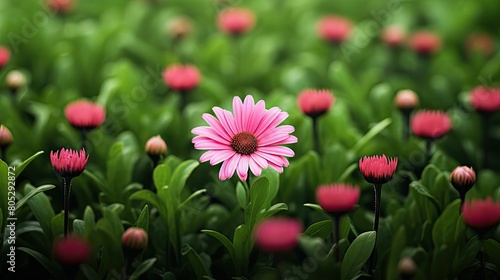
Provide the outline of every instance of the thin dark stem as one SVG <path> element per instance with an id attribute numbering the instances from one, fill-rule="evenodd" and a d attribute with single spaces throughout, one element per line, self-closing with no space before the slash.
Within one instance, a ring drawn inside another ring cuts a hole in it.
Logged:
<path id="1" fill-rule="evenodd" d="M 129 260 L 127 256 L 125 256 L 124 263 L 125 261 L 124 267 L 122 271 L 121 278 L 121 280 L 123 280 L 127 279 L 127 272 L 129 265 Z"/>
<path id="2" fill-rule="evenodd" d="M 480 261 L 481 265 L 478 272 L 478 276 L 477 279 L 482 279 L 482 280 L 486 279 L 486 274 L 485 259 L 485 255 L 483 241 L 481 237 L 481 246 L 480 257 Z"/>
<path id="3" fill-rule="evenodd" d="M 63 197 L 64 201 L 63 208 L 64 206 L 63 212 L 64 210 L 64 235 L 65 239 L 68 235 L 69 227 L 69 206 L 70 194 L 71 190 L 72 178 L 63 178 Z"/>
<path id="4" fill-rule="evenodd" d="M 368 273 L 373 274 L 373 270 L 374 262 L 376 255 L 376 245 L 378 237 L 378 232 L 380 213 L 381 195 L 382 185 L 380 184 L 374 184 L 375 202 L 375 215 L 374 226 L 374 230 L 376 234 L 375 242 L 375 246 L 370 257 L 368 271 Z"/>
<path id="5" fill-rule="evenodd" d="M 81 130 L 81 140 L 82 138 L 81 148 L 83 148 L 88 152 L 86 153 L 90 152 L 89 149 L 88 145 L 87 144 L 88 140 L 88 136 L 87 135 L 88 131 L 86 130 Z"/>
<path id="6" fill-rule="evenodd" d="M 336 216 L 334 219 L 334 223 L 335 241 L 334 246 L 336 246 L 335 257 L 336 258 L 336 262 L 339 262 L 340 260 L 340 250 L 339 246 L 340 236 L 340 228 L 339 230 L 340 224 L 340 217 L 342 216 Z"/>
<path id="7" fill-rule="evenodd" d="M 432 156 L 432 140 L 427 139 L 426 142 L 426 159 L 425 163 L 424 168 L 429 164 Z"/>
<path id="8" fill-rule="evenodd" d="M 460 201 L 459 215 L 461 215 L 462 211 L 462 207 L 465 201 L 465 197 L 466 193 L 464 193 L 460 192 L 460 197 L 461 203 Z"/>
<path id="9" fill-rule="evenodd" d="M 488 140 L 490 121 L 490 115 L 488 114 L 483 114 L 481 115 L 482 123 L 482 139 L 481 137 L 483 151 L 482 168 L 485 169 L 489 168 L 488 162 L 488 158 L 489 150 Z"/>
<path id="10" fill-rule="evenodd" d="M 317 117 L 312 117 L 312 121 L 313 139 L 313 147 L 315 151 L 319 154 L 320 154 L 319 137 L 318 124 Z"/>
<path id="11" fill-rule="evenodd" d="M 0 147 L 0 159 L 5 162 L 7 162 L 6 153 L 6 148 L 7 147 L 4 146 Z"/>
<path id="12" fill-rule="evenodd" d="M 185 109 L 187 105 L 187 97 L 188 91 L 179 91 L 180 99 L 180 108 L 181 114 L 184 114 Z"/>
<path id="13" fill-rule="evenodd" d="M 408 141 L 410 136 L 410 128 L 409 130 L 410 122 L 410 116 L 411 110 L 406 109 L 402 109 L 401 112 L 403 116 L 403 139 L 404 141 Z"/>

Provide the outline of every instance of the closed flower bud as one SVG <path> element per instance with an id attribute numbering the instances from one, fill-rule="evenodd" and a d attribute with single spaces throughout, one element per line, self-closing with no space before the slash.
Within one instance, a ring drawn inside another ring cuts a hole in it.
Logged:
<path id="1" fill-rule="evenodd" d="M 26 85 L 26 79 L 25 75 L 21 72 L 17 70 L 13 70 L 8 73 L 6 77 L 6 84 L 9 89 L 13 92 L 15 92 L 20 88 Z"/>
<path id="2" fill-rule="evenodd" d="M 3 125 L 0 125 L 0 148 L 5 149 L 13 142 L 13 138 L 11 133 L 9 129 Z"/>
<path id="3" fill-rule="evenodd" d="M 470 190 L 473 186 L 476 180 L 476 174 L 472 168 L 464 166 L 460 166 L 456 168 L 455 168 L 453 172 L 450 174 L 450 181 L 454 188 L 460 193 L 461 197 L 465 197 L 466 192 Z"/>
<path id="4" fill-rule="evenodd" d="M 407 89 L 403 90 L 401 90 L 397 93 L 394 101 L 396 106 L 401 110 L 411 110 L 415 108 L 419 105 L 419 99 L 417 95 L 414 91 Z"/>
<path id="5" fill-rule="evenodd" d="M 415 275 L 417 271 L 417 267 L 413 259 L 409 257 L 405 257 L 400 260 L 400 261 L 398 265 L 398 269 L 402 279 L 412 279 L 414 275 Z"/>
<path id="6" fill-rule="evenodd" d="M 192 24 L 191 20 L 185 17 L 178 17 L 168 22 L 167 27 L 167 31 L 171 38 L 178 39 L 184 38 L 187 35 L 192 32 Z"/>
<path id="7" fill-rule="evenodd" d="M 152 137 L 148 140 L 146 144 L 145 149 L 148 155 L 156 155 L 154 156 L 162 155 L 166 154 L 167 150 L 167 146 L 165 142 L 161 137 L 162 136 L 158 135 L 153 137 Z"/>
<path id="8" fill-rule="evenodd" d="M 148 244 L 148 234 L 144 229 L 136 227 L 132 227 L 127 229 L 122 236 L 122 248 L 126 256 L 132 258 L 136 256 L 142 252 L 146 248 Z"/>

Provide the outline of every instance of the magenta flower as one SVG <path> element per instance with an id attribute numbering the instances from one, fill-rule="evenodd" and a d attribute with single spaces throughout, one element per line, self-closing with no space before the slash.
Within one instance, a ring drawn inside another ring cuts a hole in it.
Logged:
<path id="1" fill-rule="evenodd" d="M 175 64 L 166 68 L 163 73 L 163 79 L 166 85 L 168 85 L 171 89 L 182 92 L 186 92 L 192 90 L 197 87 L 200 82 L 201 78 L 200 73 L 197 68 L 193 65 L 185 65 Z"/>
<path id="2" fill-rule="evenodd" d="M 104 108 L 97 104 L 86 100 L 78 100 L 68 104 L 65 108 L 65 114 L 66 118 L 71 125 L 76 128 L 81 130 L 85 130 L 89 131 L 98 127 L 104 122 L 106 113 Z"/>
<path id="3" fill-rule="evenodd" d="M 89 156 L 86 154 L 84 149 L 77 151 L 63 148 L 55 152 L 53 151 L 50 152 L 50 159 L 54 170 L 57 174 L 63 178 L 67 179 L 67 178 L 71 179 L 80 175 L 84 170 Z"/>
<path id="4" fill-rule="evenodd" d="M 384 155 L 380 156 L 376 156 L 364 157 L 359 160 L 359 168 L 363 176 L 368 183 L 375 184 L 383 184 L 389 182 L 392 178 L 397 168 L 398 158 L 391 158 Z"/>
<path id="5" fill-rule="evenodd" d="M 452 129 L 452 125 L 451 120 L 449 116 L 446 112 L 431 110 L 421 110 L 415 114 L 412 118 L 411 123 L 411 128 L 414 134 L 420 138 L 432 140 L 440 138 L 450 131 Z"/>
<path id="6" fill-rule="evenodd" d="M 302 227 L 300 221 L 294 219 L 278 218 L 271 218 L 257 225 L 254 232 L 255 243 L 264 251 L 269 252 L 284 252 L 293 249 L 297 244 L 299 235 L 302 231 Z"/>
<path id="7" fill-rule="evenodd" d="M 6 47 L 0 46 L 0 69 L 8 63 L 10 59 L 10 51 Z"/>
<path id="8" fill-rule="evenodd" d="M 218 25 L 221 30 L 227 33 L 236 35 L 244 33 L 252 29 L 255 23 L 255 18 L 254 14 L 251 10 L 243 8 L 228 8 L 219 13 L 217 20 Z"/>
<path id="9" fill-rule="evenodd" d="M 246 180 L 249 168 L 255 176 L 260 176 L 262 169 L 270 167 L 281 173 L 289 163 L 285 156 L 290 157 L 294 156 L 294 152 L 290 148 L 279 145 L 295 143 L 298 141 L 296 137 L 288 134 L 294 132 L 294 127 L 290 125 L 277 126 L 289 115 L 276 107 L 266 110 L 264 100 L 259 101 L 255 104 L 252 96 L 248 95 L 243 102 L 239 97 L 234 97 L 233 102 L 234 117 L 229 111 L 214 106 L 213 110 L 217 118 L 209 114 L 203 114 L 203 119 L 211 126 L 203 126 L 192 129 L 192 133 L 197 134 L 192 141 L 196 149 L 207 150 L 200 158 L 201 162 L 210 161 L 211 166 L 222 162 L 218 179 L 223 180 L 231 178 L 236 170 L 240 180 Z"/>
<path id="10" fill-rule="evenodd" d="M 317 200 L 320 205 L 324 210 L 333 214 L 343 215 L 352 210 L 358 201 L 360 193 L 359 188 L 347 184 L 339 183 L 341 184 L 322 185 L 317 188 L 316 193 Z"/>
<path id="11" fill-rule="evenodd" d="M 92 249 L 91 245 L 86 241 L 80 237 L 76 236 L 70 236 L 63 239 L 59 239 L 55 241 L 53 249 L 54 258 L 59 262 L 65 265 L 74 265 L 76 266 L 87 261 L 90 256 Z"/>
<path id="12" fill-rule="evenodd" d="M 490 196 L 484 200 L 480 199 L 476 199 L 466 202 L 462 206 L 462 217 L 466 225 L 472 228 L 479 230 L 486 230 L 490 229 L 500 222 L 500 202 L 494 202 Z"/>

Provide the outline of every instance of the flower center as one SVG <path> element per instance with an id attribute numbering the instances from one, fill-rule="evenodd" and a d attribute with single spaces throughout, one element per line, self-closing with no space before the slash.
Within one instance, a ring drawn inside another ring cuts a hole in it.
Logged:
<path id="1" fill-rule="evenodd" d="M 246 132 L 240 132 L 233 136 L 231 140 L 231 146 L 234 151 L 240 154 L 247 155 L 249 155 L 253 153 L 257 149 L 257 145 L 258 145 L 257 139 L 253 134 Z"/>

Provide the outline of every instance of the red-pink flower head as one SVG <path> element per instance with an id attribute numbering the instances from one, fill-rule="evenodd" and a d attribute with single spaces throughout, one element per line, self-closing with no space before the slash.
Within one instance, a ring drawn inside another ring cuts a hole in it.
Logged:
<path id="1" fill-rule="evenodd" d="M 0 148 L 4 149 L 11 145 L 13 141 L 13 137 L 9 129 L 3 125 L 0 125 Z"/>
<path id="2" fill-rule="evenodd" d="M 471 91 L 470 97 L 471 105 L 479 112 L 494 112 L 500 110 L 500 88 L 490 88 L 482 86 L 478 86 Z"/>
<path id="3" fill-rule="evenodd" d="M 47 6 L 52 10 L 56 12 L 63 13 L 69 12 L 69 11 L 73 9 L 75 2 L 75 0 L 47 0 Z"/>
<path id="4" fill-rule="evenodd" d="M 84 170 L 89 156 L 85 152 L 83 148 L 79 151 L 68 149 L 62 148 L 61 150 L 55 151 L 50 151 L 50 158 L 52 166 L 55 172 L 61 177 L 66 179 L 70 179 L 79 176 Z"/>
<path id="5" fill-rule="evenodd" d="M 466 41 L 466 49 L 469 53 L 478 52 L 486 56 L 488 56 L 492 53 L 493 49 L 493 42 L 491 37 L 487 34 L 482 34 L 478 33 L 480 34 L 473 34 L 468 37 Z"/>
<path id="6" fill-rule="evenodd" d="M 427 31 L 421 31 L 416 33 L 411 37 L 410 44 L 411 49 L 418 53 L 425 54 L 431 54 L 436 52 L 440 49 L 441 45 L 441 38 L 437 34 Z"/>
<path id="7" fill-rule="evenodd" d="M 255 23 L 255 18 L 254 13 L 250 10 L 243 8 L 229 8 L 220 12 L 218 16 L 217 22 L 220 29 L 225 32 L 230 34 L 237 35 L 244 33 L 252 29 Z"/>
<path id="8" fill-rule="evenodd" d="M 329 111 L 331 107 L 334 103 L 335 99 L 332 93 L 327 90 L 323 90 L 307 89 L 302 91 L 299 95 L 297 100 L 300 110 L 305 114 L 313 118 L 319 117 Z"/>
<path id="9" fill-rule="evenodd" d="M 484 200 L 478 199 L 474 199 L 470 201 L 466 202 L 462 205 L 462 217 L 466 225 L 474 229 L 481 230 L 487 230 L 493 228 L 500 220 L 500 202 L 494 202 L 490 196 Z"/>
<path id="10" fill-rule="evenodd" d="M 389 182 L 392 178 L 397 168 L 398 158 L 396 157 L 394 158 L 384 156 L 386 155 L 379 156 L 377 155 L 375 156 L 364 157 L 359 160 L 359 168 L 364 178 L 368 183 L 375 184 L 383 184 Z"/>
<path id="11" fill-rule="evenodd" d="M 129 228 L 123 233 L 121 241 L 122 243 L 122 248 L 125 254 L 129 257 L 134 257 L 143 251 L 147 247 L 149 239 L 147 232 L 144 229 L 136 227 Z"/>
<path id="12" fill-rule="evenodd" d="M 411 127 L 414 134 L 419 137 L 425 139 L 432 140 L 437 139 L 443 136 L 450 131 L 452 127 L 450 118 L 447 113 L 439 111 L 427 110 L 421 110 L 415 114 L 412 118 L 411 123 Z"/>
<path id="13" fill-rule="evenodd" d="M 384 43 L 391 47 L 397 47 L 401 46 L 404 42 L 406 38 L 406 33 L 404 29 L 399 26 L 387 26 L 383 31 L 382 35 L 382 39 Z"/>
<path id="14" fill-rule="evenodd" d="M 7 64 L 9 62 L 10 58 L 10 53 L 9 49 L 6 48 L 2 46 L 0 46 L 0 68 L 1 68 Z"/>
<path id="15" fill-rule="evenodd" d="M 92 250 L 90 244 L 81 238 L 77 236 L 69 236 L 69 237 L 56 240 L 54 244 L 53 250 L 54 258 L 62 264 L 67 265 L 73 265 L 75 266 L 86 262 L 90 255 Z"/>
<path id="16" fill-rule="evenodd" d="M 222 163 L 218 179 L 223 180 L 231 178 L 236 170 L 240 179 L 245 181 L 248 175 L 249 168 L 255 176 L 260 176 L 262 169 L 270 167 L 282 174 L 284 166 L 288 166 L 289 162 L 285 157 L 294 157 L 294 152 L 289 148 L 280 145 L 286 144 L 297 143 L 297 137 L 288 135 L 294 131 L 294 127 L 290 125 L 277 126 L 288 117 L 288 113 L 282 112 L 277 106 L 266 111 L 264 100 L 259 101 L 255 104 L 252 96 L 248 95 L 243 102 L 238 96 L 233 98 L 233 108 L 234 116 L 229 111 L 216 107 L 212 108 L 217 118 L 209 114 L 203 114 L 203 119 L 211 126 L 203 126 L 192 129 L 192 133 L 197 134 L 192 141 L 196 149 L 207 150 L 200 158 L 201 162 L 210 161 L 211 166 Z"/>
<path id="17" fill-rule="evenodd" d="M 316 191 L 316 197 L 319 204 L 325 211 L 338 215 L 343 215 L 347 213 L 352 210 L 358 201 L 360 193 L 359 188 L 346 184 L 332 184 L 330 185 L 323 185 L 318 187 Z"/>
<path id="18" fill-rule="evenodd" d="M 300 221 L 294 219 L 282 218 L 271 218 L 259 224 L 255 227 L 254 234 L 255 243 L 264 251 L 273 253 L 290 251 L 292 249 L 297 245 L 299 236 L 302 231 L 302 227 Z"/>
<path id="19" fill-rule="evenodd" d="M 338 43 L 347 40 L 351 33 L 353 28 L 352 23 L 347 19 L 342 17 L 336 16 L 326 16 L 319 21 L 317 25 L 317 32 L 320 37 L 325 40 Z"/>
<path id="20" fill-rule="evenodd" d="M 195 66 L 191 65 L 179 65 L 175 64 L 170 66 L 165 69 L 163 73 L 163 77 L 165 84 L 174 90 L 184 92 L 192 90 L 199 84 L 200 80 L 200 74 L 198 70 Z"/>
<path id="21" fill-rule="evenodd" d="M 83 100 L 79 100 L 71 103 L 66 106 L 65 110 L 65 114 L 66 118 L 71 125 L 77 129 L 89 131 L 99 126 L 104 122 L 106 114 L 104 108 L 97 104 L 89 101 Z"/>

